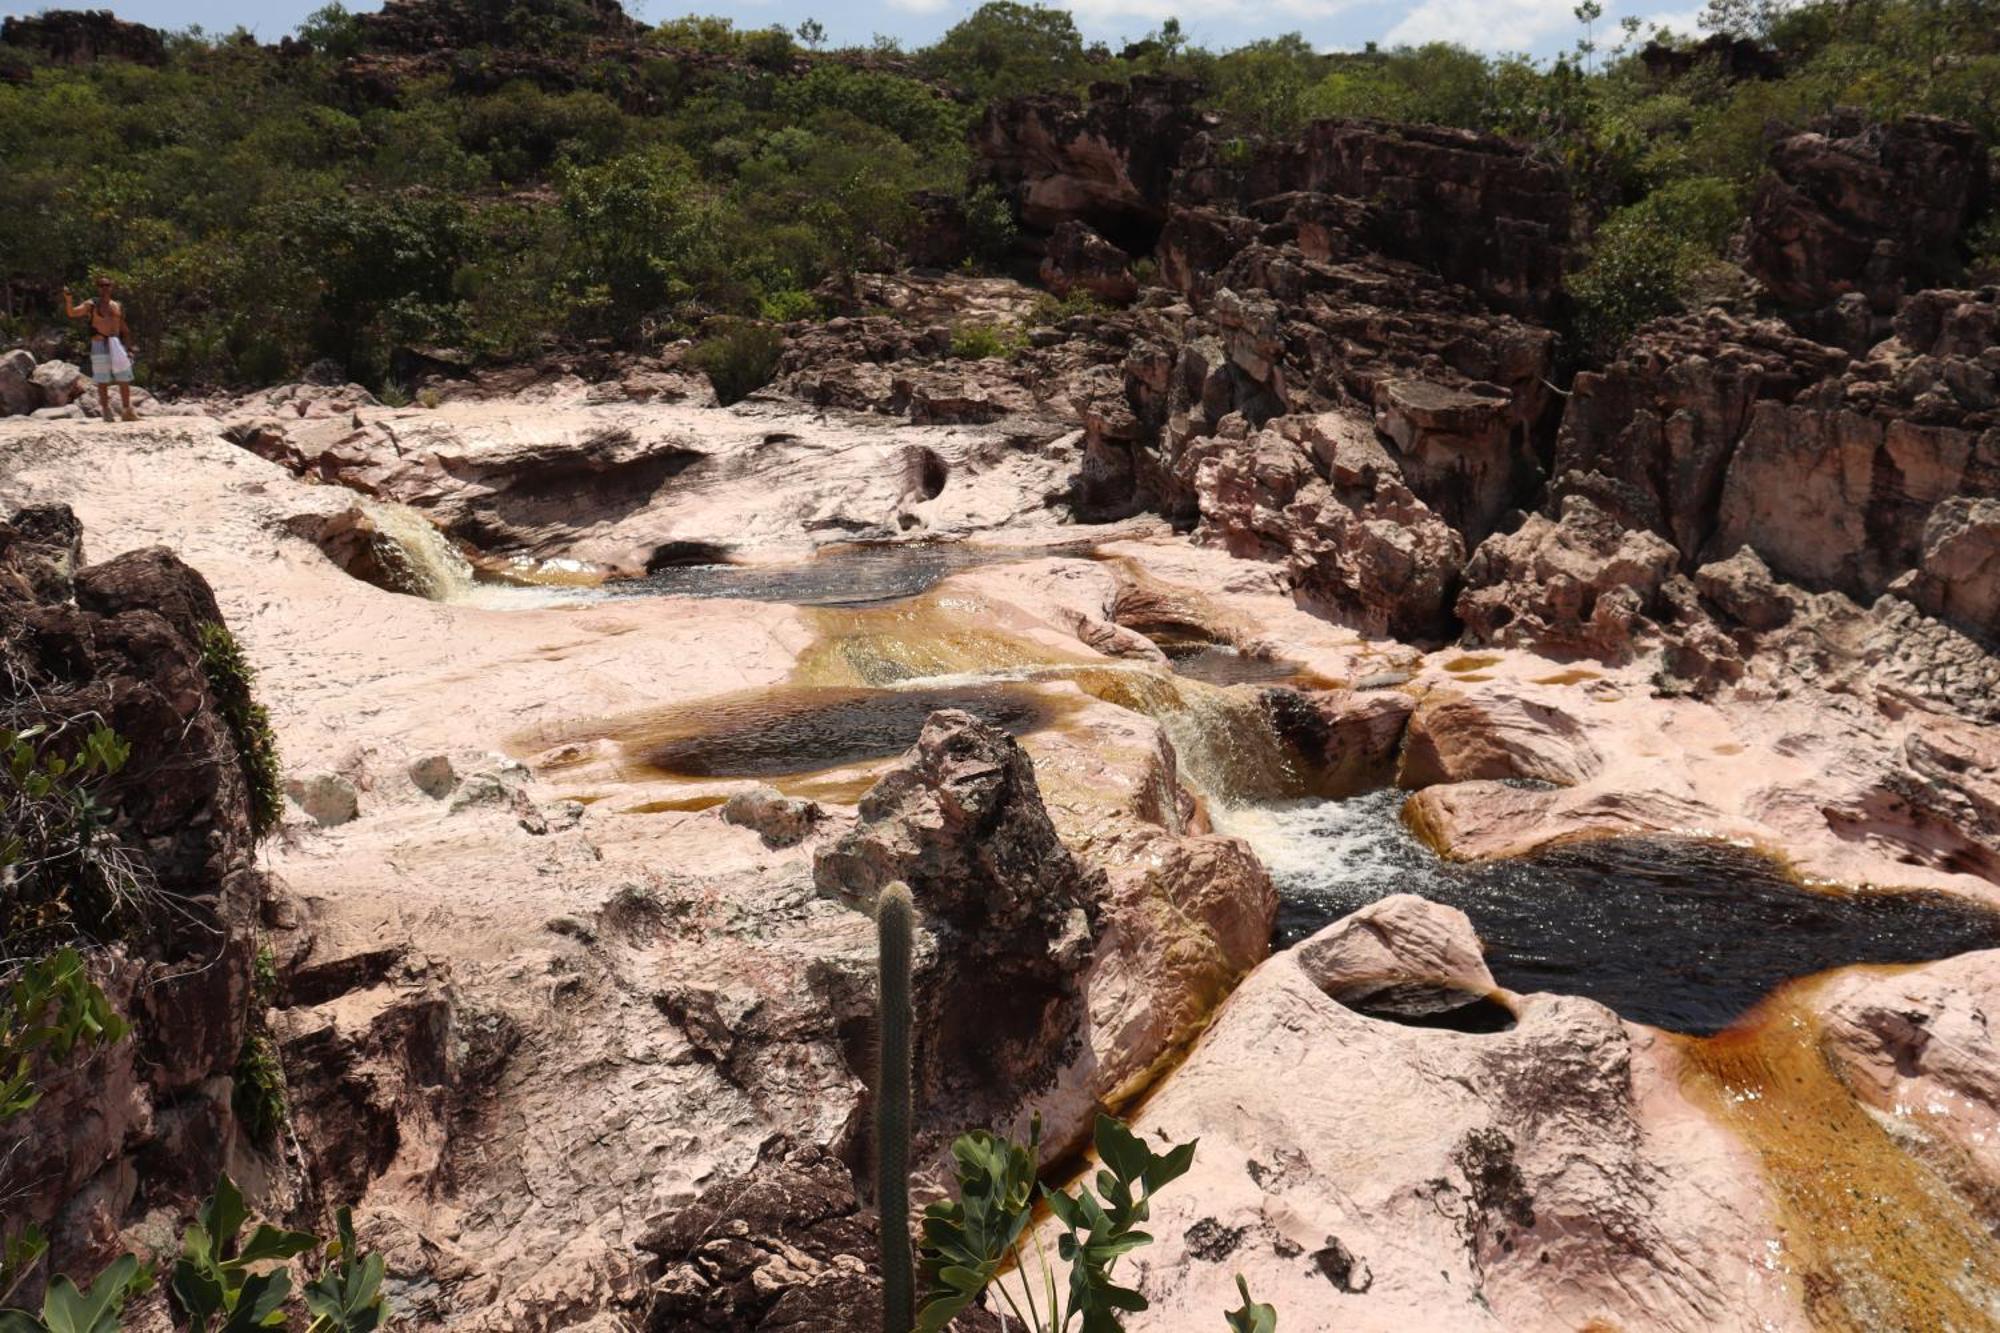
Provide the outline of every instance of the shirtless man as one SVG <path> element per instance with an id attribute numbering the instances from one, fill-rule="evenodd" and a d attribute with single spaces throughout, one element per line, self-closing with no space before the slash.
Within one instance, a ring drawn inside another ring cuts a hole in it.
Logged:
<path id="1" fill-rule="evenodd" d="M 79 305 L 74 303 L 66 286 L 62 291 L 67 317 L 74 319 L 86 319 L 90 321 L 92 377 L 98 391 L 101 420 L 110 421 L 109 388 L 115 382 L 120 389 L 123 421 L 136 421 L 131 400 L 132 366 L 125 342 L 131 335 L 121 304 L 112 298 L 113 285 L 110 279 L 100 276 L 96 281 L 96 297 Z"/>

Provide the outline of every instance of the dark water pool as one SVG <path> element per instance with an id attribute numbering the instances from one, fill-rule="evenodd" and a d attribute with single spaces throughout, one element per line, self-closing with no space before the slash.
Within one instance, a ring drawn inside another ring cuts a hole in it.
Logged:
<path id="1" fill-rule="evenodd" d="M 783 687 L 702 702 L 701 706 L 650 712 L 618 736 L 630 754 L 662 772 L 679 776 L 774 778 L 902 755 L 914 743 L 933 710 L 961 709 L 1016 735 L 1044 726 L 1053 715 L 1047 698 L 1024 686 L 997 684 L 949 688 L 892 689 Z"/>
<path id="2" fill-rule="evenodd" d="M 1580 994 L 1598 1000 L 1628 1019 L 1678 1032 L 1705 1035 L 1725 1029 L 1783 981 L 1849 964 L 1918 962 L 2000 945 L 2000 915 L 1930 894 L 1829 895 L 1802 888 L 1769 859 L 1746 849 L 1691 839 L 1613 839 L 1574 844 L 1511 861 L 1465 865 L 1443 862 L 1407 832 L 1398 817 L 1403 792 L 1381 791 L 1343 801 L 1300 801 L 1233 812 L 1223 822 L 1256 846 L 1281 890 L 1277 943 L 1289 946 L 1366 903 L 1396 892 L 1413 892 L 1465 910 L 1485 943 L 1489 965 L 1500 985 L 1516 991 Z"/>
<path id="3" fill-rule="evenodd" d="M 867 606 L 897 601 L 922 594 L 953 573 L 983 565 L 1043 556 L 1089 556 L 1091 548 L 1087 542 L 1049 548 L 1015 549 L 955 543 L 899 543 L 829 547 L 814 559 L 793 564 L 750 565 L 709 562 L 670 565 L 638 578 L 608 582 L 594 592 L 603 597 L 667 596 L 744 599 L 808 606 Z"/>

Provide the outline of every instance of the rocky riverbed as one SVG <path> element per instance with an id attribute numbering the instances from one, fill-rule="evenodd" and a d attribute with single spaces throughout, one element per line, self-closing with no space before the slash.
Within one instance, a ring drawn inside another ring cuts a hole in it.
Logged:
<path id="1" fill-rule="evenodd" d="M 284 1062 L 291 1118 L 266 1149 L 238 1133 L 226 1106 L 230 1033 L 93 1135 L 54 1136 L 61 1178 L 31 1201 L 67 1259 L 155 1227 L 173 1195 L 153 1165 L 189 1135 L 168 1107 L 210 1107 L 204 1150 L 279 1210 L 352 1203 L 418 1327 L 860 1328 L 874 1319 L 874 1218 L 855 1173 L 866 1160 L 873 965 L 872 896 L 894 878 L 914 889 L 924 917 L 917 1155 L 934 1187 L 941 1148 L 961 1129 L 1041 1116 L 1058 1172 L 1100 1108 L 1146 1134 L 1201 1139 L 1194 1172 L 1158 1203 L 1134 1280 L 1154 1306 L 1134 1330 L 1218 1326 L 1235 1273 L 1288 1328 L 1975 1328 L 2000 1320 L 2000 292 L 1875 290 L 1858 308 L 1816 250 L 1781 254 L 1791 321 L 1712 310 L 1644 330 L 1615 362 L 1558 392 L 1549 330 L 1567 218 L 1545 168 L 1493 139 L 1355 122 L 1246 162 L 1219 161 L 1196 116 L 1157 89 L 1083 108 L 1020 104 L 988 119 L 981 149 L 1028 221 L 1049 230 L 1049 274 L 1090 267 L 1130 308 L 1083 315 L 1015 360 L 954 360 L 933 323 L 965 308 L 1025 308 L 1033 293 L 1004 279 L 867 278 L 880 313 L 790 329 L 778 382 L 724 409 L 668 354 L 592 380 L 551 372 L 440 384 L 430 407 L 391 409 L 339 385 L 106 425 L 65 416 L 0 419 L 0 513 L 10 645 L 118 693 L 148 668 L 77 650 L 102 623 L 176 601 L 126 553 L 164 547 L 209 589 L 258 671 L 290 793 L 254 872 L 219 916 L 233 977 L 266 946 L 276 963 L 270 1030 Z M 249 845 L 212 794 L 204 818 L 246 875 Z M 187 1001 L 216 1020 L 243 1004 L 230 987 Z M 1141 284 L 1123 245 L 1157 254 L 1162 284 Z M 1813 226 L 1812 198 L 1793 199 L 1787 235 Z M 1467 219 L 1497 220 L 1490 245 L 1464 242 Z"/>

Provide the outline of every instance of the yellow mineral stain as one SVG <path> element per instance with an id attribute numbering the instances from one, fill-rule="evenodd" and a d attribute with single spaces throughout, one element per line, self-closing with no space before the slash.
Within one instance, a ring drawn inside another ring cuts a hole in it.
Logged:
<path id="1" fill-rule="evenodd" d="M 1071 651 L 1004 628 L 1005 610 L 979 599 L 941 590 L 887 606 L 857 609 L 819 607 L 806 612 L 807 621 L 818 631 L 818 638 L 800 657 L 790 678 L 795 685 L 885 687 L 912 680 L 1086 662 L 1093 657 L 1080 644 Z"/>
<path id="2" fill-rule="evenodd" d="M 1968 1206 L 1938 1174 L 1910 1153 L 1857 1101 L 1827 1061 L 1811 999 L 1826 978 L 1804 980 L 1778 992 L 1738 1027 L 1709 1039 L 1684 1038 L 1688 1092 L 1755 1149 L 1775 1203 L 1778 1234 L 1773 1263 L 1791 1275 L 1809 1320 L 1825 1333 L 1877 1333 L 1882 1330 L 1936 1330 L 1940 1333 L 1972 1333 L 2000 1326 L 2000 1251 Z"/>
<path id="3" fill-rule="evenodd" d="M 1444 663 L 1441 669 L 1454 674 L 1480 671 L 1498 664 L 1502 660 L 1498 654 L 1459 655 Z"/>
<path id="4" fill-rule="evenodd" d="M 1532 683 L 1555 686 L 1575 684 L 1602 679 L 1602 673 L 1587 668 L 1577 667 L 1544 677 L 1534 678 Z"/>

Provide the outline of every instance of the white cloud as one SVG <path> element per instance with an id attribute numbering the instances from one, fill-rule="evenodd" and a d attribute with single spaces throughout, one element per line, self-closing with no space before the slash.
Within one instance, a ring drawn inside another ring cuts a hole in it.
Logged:
<path id="1" fill-rule="evenodd" d="M 1574 15 L 1575 0 L 1424 0 L 1388 31 L 1383 40 L 1385 45 L 1451 42 L 1487 52 L 1507 52 L 1540 49 L 1548 39 L 1571 29 L 1580 30 Z M 1600 29 L 1610 26 L 1608 18 L 1599 20 Z"/>
<path id="2" fill-rule="evenodd" d="M 1644 15 L 1643 33 L 1649 37 L 1655 28 L 1663 27 L 1671 30 L 1679 36 L 1700 36 L 1699 20 L 1706 10 L 1705 5 L 1697 5 L 1684 10 L 1655 12 Z"/>

